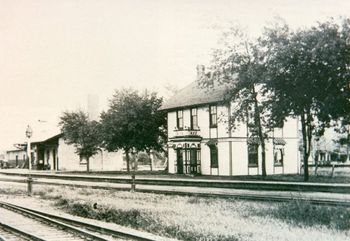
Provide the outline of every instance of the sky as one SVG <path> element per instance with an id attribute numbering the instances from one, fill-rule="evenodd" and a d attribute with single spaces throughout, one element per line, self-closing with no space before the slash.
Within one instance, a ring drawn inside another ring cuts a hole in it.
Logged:
<path id="1" fill-rule="evenodd" d="M 141 90 L 146 88 L 157 92 L 166 97 L 170 94 L 166 87 L 171 86 L 181 88 L 195 80 L 197 64 L 208 64 L 211 56 L 211 51 L 217 44 L 221 32 L 228 26 L 232 24 L 241 26 L 250 36 L 259 35 L 266 24 L 273 22 L 276 17 L 282 18 L 293 28 L 303 28 L 332 17 L 344 16 L 350 17 L 350 1 L 344 0 L 172 0 L 0 0 L 0 150 L 13 149 L 13 143 L 25 142 L 25 131 L 28 124 L 33 128 L 33 140 L 40 140 L 56 133 L 59 116 L 66 110 L 86 109 L 88 95 L 98 96 L 99 109 L 107 109 L 108 102 L 117 88 L 130 87 Z"/>

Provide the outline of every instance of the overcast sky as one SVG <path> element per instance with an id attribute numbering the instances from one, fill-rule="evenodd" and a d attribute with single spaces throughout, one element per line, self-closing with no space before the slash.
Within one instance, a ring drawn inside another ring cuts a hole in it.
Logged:
<path id="1" fill-rule="evenodd" d="M 266 0 L 262 1 L 244 0 L 176 0 L 172 1 L 160 0 L 124 0 L 0 0 L 0 138 L 0 149 L 9 148 L 16 142 L 22 142 L 26 139 L 24 135 L 27 124 L 33 126 L 34 140 L 44 135 L 48 137 L 55 131 L 51 128 L 57 125 L 59 115 L 65 110 L 73 110 L 86 107 L 88 94 L 98 94 L 101 109 L 105 108 L 107 98 L 111 97 L 115 89 L 129 86 L 139 89 L 147 88 L 158 91 L 163 95 L 168 95 L 163 87 L 170 84 L 181 88 L 194 80 L 196 64 L 208 64 L 211 48 L 215 47 L 222 27 L 230 22 L 241 25 L 250 35 L 257 35 L 265 24 L 272 21 L 277 16 L 284 18 L 293 28 L 309 26 L 317 21 L 322 21 L 330 17 L 347 16 L 350 12 L 350 1 L 346 0 Z"/>

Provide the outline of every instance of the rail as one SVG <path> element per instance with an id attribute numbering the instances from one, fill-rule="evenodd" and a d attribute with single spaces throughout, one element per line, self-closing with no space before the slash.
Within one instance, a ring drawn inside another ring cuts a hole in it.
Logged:
<path id="1" fill-rule="evenodd" d="M 27 208 L 12 204 L 6 202 L 0 201 L 0 206 L 7 209 L 42 221 L 51 225 L 53 225 L 65 230 L 78 234 L 80 236 L 86 237 L 91 240 L 104 241 L 111 240 L 103 236 L 109 236 L 120 239 L 121 238 L 129 240 L 151 241 L 156 240 L 164 240 L 166 239 L 152 234 L 142 232 L 135 230 L 122 230 L 112 229 L 93 224 L 75 219 L 55 215 L 44 212 L 37 210 Z M 34 236 L 29 238 L 40 241 L 45 240 Z M 12 230 L 15 232 L 21 232 L 21 230 Z M 24 232 L 22 232 L 21 235 L 29 235 Z"/>
<path id="2" fill-rule="evenodd" d="M 128 190 L 134 182 L 136 189 L 138 185 L 163 186 L 180 186 L 193 187 L 220 188 L 233 189 L 256 190 L 279 191 L 315 192 L 338 193 L 350 193 L 350 184 L 338 183 L 313 183 L 297 182 L 275 181 L 259 181 L 225 180 L 189 179 L 191 178 L 151 178 L 136 176 L 134 180 L 133 180 L 132 176 L 112 177 L 99 176 L 81 175 L 53 174 L 44 174 L 34 173 L 30 175 L 37 179 L 48 179 L 67 180 L 85 182 L 105 183 L 112 184 L 124 184 L 124 187 L 119 189 Z M 9 174 L 3 173 L 1 174 L 20 176 L 26 177 L 27 175 L 23 173 Z M 0 180 L 6 181 L 6 178 L 0 178 Z M 23 182 L 23 180 L 18 180 L 18 182 Z M 34 180 L 34 183 L 39 181 Z M 72 184 L 74 186 L 73 181 Z"/>

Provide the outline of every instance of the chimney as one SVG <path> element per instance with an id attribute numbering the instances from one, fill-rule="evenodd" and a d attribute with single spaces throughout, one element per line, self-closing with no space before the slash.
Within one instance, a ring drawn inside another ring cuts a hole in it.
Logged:
<path id="1" fill-rule="evenodd" d="M 99 102 L 98 95 L 90 94 L 88 94 L 88 112 L 90 120 L 93 120 L 98 121 L 100 113 L 99 112 Z"/>
<path id="2" fill-rule="evenodd" d="M 197 76 L 196 80 L 198 81 L 202 80 L 203 76 L 204 78 L 205 72 L 205 66 L 203 65 L 197 65 L 196 69 L 197 71 Z"/>

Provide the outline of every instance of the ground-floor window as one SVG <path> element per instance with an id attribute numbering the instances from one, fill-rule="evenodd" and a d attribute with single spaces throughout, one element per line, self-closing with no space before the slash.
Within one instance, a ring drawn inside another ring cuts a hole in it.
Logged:
<path id="1" fill-rule="evenodd" d="M 286 141 L 282 138 L 275 138 L 273 139 L 274 161 L 274 166 L 283 166 L 284 164 L 285 149 L 284 148 L 286 144 Z"/>
<path id="2" fill-rule="evenodd" d="M 83 155 L 79 155 L 80 161 L 80 165 L 86 165 L 87 163 L 87 158 Z M 48 158 L 47 163 L 49 163 L 49 159 Z"/>
<path id="3" fill-rule="evenodd" d="M 274 151 L 274 165 L 277 166 L 283 166 L 284 156 L 284 146 L 275 146 Z"/>
<path id="4" fill-rule="evenodd" d="M 251 167 L 257 167 L 258 165 L 258 149 L 259 145 L 257 144 L 248 144 L 248 166 Z"/>
<path id="5" fill-rule="evenodd" d="M 218 168 L 218 150 L 217 145 L 211 145 L 209 146 L 210 150 L 210 158 L 211 168 Z"/>

